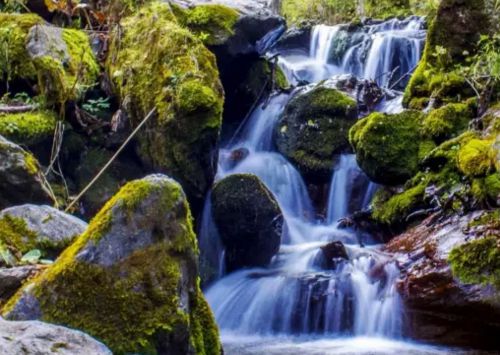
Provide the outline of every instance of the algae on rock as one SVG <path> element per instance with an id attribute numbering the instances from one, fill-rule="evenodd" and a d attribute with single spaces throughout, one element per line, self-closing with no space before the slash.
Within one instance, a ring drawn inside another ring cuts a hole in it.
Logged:
<path id="1" fill-rule="evenodd" d="M 197 240 L 192 228 L 191 215 L 187 201 L 180 185 L 171 179 L 161 175 L 152 175 L 140 180 L 132 181 L 123 187 L 106 205 L 91 222 L 88 228 L 60 257 L 52 267 L 35 279 L 10 300 L 3 310 L 3 315 L 11 319 L 38 319 L 82 330 L 102 341 L 116 354 L 138 353 L 145 354 L 161 354 L 166 352 L 190 354 L 220 355 L 221 349 L 216 324 L 199 288 L 199 279 L 197 273 Z"/>
<path id="2" fill-rule="evenodd" d="M 160 3 L 153 3 L 141 9 L 135 16 L 124 19 L 122 31 L 114 31 L 107 67 L 126 110 L 134 126 L 138 125 L 150 111 L 156 108 L 156 114 L 138 134 L 138 152 L 143 162 L 155 171 L 167 172 L 182 184 L 192 203 L 201 201 L 212 182 L 215 172 L 216 149 L 218 142 L 224 96 L 214 55 L 192 33 L 178 25 L 168 5 Z"/>

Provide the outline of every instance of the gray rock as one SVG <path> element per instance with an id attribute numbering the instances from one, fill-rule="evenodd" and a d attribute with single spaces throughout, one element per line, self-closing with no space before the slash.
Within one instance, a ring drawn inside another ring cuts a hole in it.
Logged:
<path id="1" fill-rule="evenodd" d="M 50 203 L 51 201 L 49 194 L 44 186 L 45 180 L 34 157 L 19 146 L 9 141 L 0 135 L 0 209 L 19 204 L 31 202 L 34 203 Z"/>
<path id="2" fill-rule="evenodd" d="M 39 266 L 31 265 L 24 266 L 9 268 L 0 268 L 0 302 L 4 301 L 11 297 L 22 285 L 27 279 L 37 274 L 40 270 Z"/>
<path id="3" fill-rule="evenodd" d="M 50 354 L 67 355 L 112 355 L 111 351 L 102 344 L 88 335 L 79 331 L 66 328 L 37 321 L 23 321 L 17 322 L 7 321 L 0 317 L 0 353 L 12 355 L 46 355 Z"/>
<path id="4" fill-rule="evenodd" d="M 267 15 L 267 16 L 276 14 L 276 7 L 272 5 L 276 2 L 273 0 L 174 0 L 174 2 L 184 7 L 190 7 L 200 5 L 215 4 L 219 4 L 227 6 L 235 9 L 243 15 L 248 16 L 257 16 Z"/>
<path id="5" fill-rule="evenodd" d="M 68 245 L 78 236 L 84 232 L 88 225 L 83 221 L 71 215 L 65 213 L 49 206 L 40 206 L 28 204 L 9 208 L 0 212 L 0 219 L 4 218 L 8 216 L 24 220 L 26 224 L 26 228 L 34 232 L 37 237 L 37 242 L 40 246 L 47 245 L 54 246 L 57 251 L 62 251 Z"/>
<path id="6" fill-rule="evenodd" d="M 56 27 L 45 25 L 34 25 L 29 32 L 26 41 L 26 49 L 31 58 L 33 59 L 45 56 L 51 57 L 63 63 L 69 63 L 70 58 L 67 46 L 62 36 L 63 32 L 63 29 Z"/>

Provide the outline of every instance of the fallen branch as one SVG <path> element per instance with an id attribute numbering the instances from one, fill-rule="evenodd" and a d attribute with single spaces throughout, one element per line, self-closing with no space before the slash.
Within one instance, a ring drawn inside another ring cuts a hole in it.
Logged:
<path id="1" fill-rule="evenodd" d="M 23 113 L 32 111 L 36 109 L 37 109 L 37 105 L 0 105 L 0 113 L 14 114 L 19 113 Z"/>

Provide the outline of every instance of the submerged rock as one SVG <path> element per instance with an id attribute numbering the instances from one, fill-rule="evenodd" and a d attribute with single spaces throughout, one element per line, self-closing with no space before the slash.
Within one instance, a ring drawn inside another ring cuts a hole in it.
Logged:
<path id="1" fill-rule="evenodd" d="M 7 207 L 24 203 L 50 203 L 51 199 L 48 192 L 44 186 L 46 182 L 37 160 L 29 153 L 17 145 L 0 136 L 0 208 L 2 209 Z"/>
<path id="2" fill-rule="evenodd" d="M 54 258 L 72 242 L 72 241 L 86 230 L 88 224 L 74 217 L 49 206 L 23 205 L 6 209 L 0 212 L 0 246 L 7 246 L 11 249 L 24 254 L 34 249 L 40 249 L 44 257 Z"/>
<path id="3" fill-rule="evenodd" d="M 18 322 L 6 321 L 0 317 L 0 344 L 0 348 L 4 354 L 47 354 L 70 355 L 112 355 L 111 351 L 104 345 L 88 335 L 78 331 L 37 321 L 28 321 Z"/>
<path id="4" fill-rule="evenodd" d="M 113 33 L 107 65 L 108 71 L 116 87 L 124 109 L 135 128 L 155 108 L 156 112 L 137 136 L 137 152 L 142 161 L 150 170 L 168 173 L 180 182 L 185 190 L 194 208 L 200 207 L 207 191 L 213 182 L 216 166 L 216 154 L 222 117 L 222 110 L 224 95 L 214 55 L 204 46 L 203 42 L 189 31 L 178 24 L 167 3 L 153 3 L 142 8 L 133 16 L 127 18 L 122 21 L 123 28 Z"/>
<path id="5" fill-rule="evenodd" d="M 437 216 L 431 216 L 420 224 L 392 240 L 385 248 L 389 252 L 396 253 L 402 272 L 402 279 L 398 287 L 406 305 L 409 324 L 408 334 L 416 339 L 454 345 L 488 348 L 498 346 L 498 334 L 500 327 L 498 320 L 500 315 L 499 288 L 500 253 L 497 244 L 489 245 L 485 242 L 492 238 L 498 242 L 499 229 L 498 220 L 499 215 L 498 211 L 486 213 L 477 212 L 461 217 L 451 217 L 440 221 Z M 469 259 L 464 263 L 464 253 L 469 253 Z"/>
<path id="6" fill-rule="evenodd" d="M 93 220 L 86 231 L 60 257 L 52 267 L 31 282 L 9 301 L 2 311 L 7 318 L 14 320 L 27 320 L 38 319 L 82 330 L 103 341 L 114 353 L 183 354 L 208 354 L 219 355 L 221 350 L 215 322 L 198 285 L 197 262 L 197 241 L 191 223 L 191 213 L 181 186 L 173 180 L 163 175 L 152 175 L 140 180 L 132 181 L 123 187 L 117 195 L 112 198 Z"/>
<path id="7" fill-rule="evenodd" d="M 226 251 L 226 267 L 228 272 L 247 267 L 262 267 L 268 265 L 274 255 L 278 252 L 281 240 L 281 232 L 283 224 L 283 216 L 277 202 L 270 191 L 266 187 L 256 176 L 248 174 L 235 174 L 225 178 L 216 184 L 211 195 L 213 206 L 213 216 Z"/>
<path id="8" fill-rule="evenodd" d="M 309 91 L 299 94 L 290 101 L 286 107 L 275 130 L 275 137 L 278 150 L 295 164 L 298 168 L 307 178 L 317 181 L 329 181 L 334 167 L 335 157 L 350 150 L 348 139 L 349 130 L 355 122 L 357 117 L 357 105 L 355 100 L 335 89 L 319 85 Z"/>
<path id="9" fill-rule="evenodd" d="M 347 251 L 343 243 L 339 241 L 334 241 L 320 248 L 321 251 L 316 258 L 315 263 L 322 268 L 328 270 L 335 269 L 337 265 L 341 262 L 349 259 Z"/>

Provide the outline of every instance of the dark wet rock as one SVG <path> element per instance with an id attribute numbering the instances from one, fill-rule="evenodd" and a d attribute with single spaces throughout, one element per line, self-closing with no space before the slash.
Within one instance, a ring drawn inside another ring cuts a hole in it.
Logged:
<path id="1" fill-rule="evenodd" d="M 228 160 L 230 165 L 229 168 L 231 169 L 235 167 L 249 155 L 249 152 L 247 148 L 239 148 L 230 152 L 229 160 Z"/>
<path id="2" fill-rule="evenodd" d="M 71 355 L 112 355 L 111 351 L 104 345 L 83 332 L 37 321 L 30 321 L 16 322 L 3 320 L 0 316 L 0 348 L 3 354 L 48 354 Z"/>
<path id="3" fill-rule="evenodd" d="M 273 49 L 278 52 L 289 50 L 294 50 L 299 49 L 309 53 L 312 27 L 310 25 L 305 27 L 293 27 L 287 30 L 279 39 L 276 43 Z"/>
<path id="4" fill-rule="evenodd" d="M 481 227 L 471 227 L 476 224 L 482 225 L 480 220 L 481 212 L 477 212 L 461 217 L 457 216 L 442 220 L 435 216 L 431 216 L 420 224 L 394 239 L 386 246 L 386 250 L 397 255 L 398 262 L 402 270 L 401 280 L 398 287 L 406 306 L 409 325 L 406 334 L 417 339 L 444 344 L 490 348 L 498 346 L 498 333 L 500 329 L 500 313 L 499 292 L 492 284 L 473 282 L 465 282 L 456 275 L 450 264 L 450 254 L 454 253 L 462 247 L 485 239 L 489 234 L 499 232 L 485 229 L 485 224 Z"/>
<path id="5" fill-rule="evenodd" d="M 286 107 L 275 130 L 276 145 L 280 153 L 292 161 L 308 180 L 318 182 L 326 182 L 330 180 L 336 158 L 343 153 L 349 152 L 351 148 L 348 141 L 348 131 L 355 124 L 357 116 L 357 105 L 355 100 L 336 89 L 320 84 L 314 87 L 306 89 L 295 96 Z"/>
<path id="6" fill-rule="evenodd" d="M 184 192 L 178 183 L 163 175 L 152 175 L 143 179 L 133 181 L 124 186 L 106 205 L 93 220 L 84 234 L 45 272 L 23 288 L 2 310 L 4 316 L 12 320 L 27 320 L 40 319 L 82 330 L 100 339 L 116 353 L 138 353 L 205 354 L 220 355 L 220 346 L 215 322 L 198 285 L 197 258 L 197 240 L 192 228 L 191 215 Z"/>
<path id="7" fill-rule="evenodd" d="M 24 203 L 50 203 L 51 199 L 48 192 L 44 186 L 46 182 L 40 168 L 39 164 L 33 155 L 24 150 L 19 146 L 11 142 L 0 136 L 0 208 L 3 208 Z"/>
<path id="8" fill-rule="evenodd" d="M 338 264 L 344 261 L 349 259 L 347 251 L 343 243 L 339 241 L 334 241 L 320 248 L 321 251 L 318 255 L 315 263 L 323 269 L 330 270 L 335 269 Z"/>
<path id="9" fill-rule="evenodd" d="M 226 266 L 228 271 L 249 267 L 260 267 L 268 265 L 272 258 L 279 250 L 283 220 L 281 211 L 273 195 L 256 176 L 248 174 L 236 174 L 219 181 L 215 186 L 211 196 L 213 205 L 213 214 L 215 222 L 226 250 Z"/>

